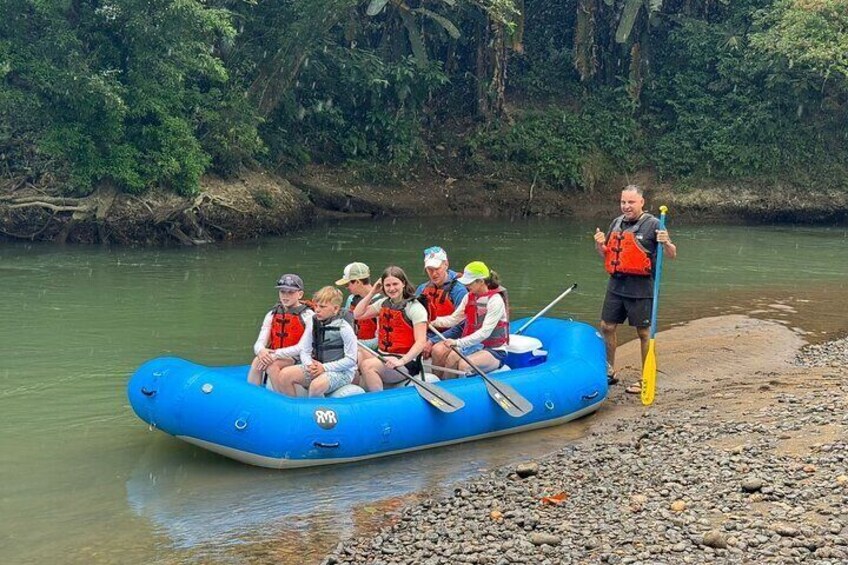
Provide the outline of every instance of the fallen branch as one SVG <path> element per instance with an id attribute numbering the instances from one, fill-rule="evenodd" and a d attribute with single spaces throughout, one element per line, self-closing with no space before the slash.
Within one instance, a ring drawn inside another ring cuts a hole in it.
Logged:
<path id="1" fill-rule="evenodd" d="M 76 198 L 56 197 L 52 197 L 44 195 L 32 196 L 24 196 L 0 195 L 0 202 L 10 202 L 13 204 L 19 204 L 39 202 L 43 202 L 58 205 L 79 205 L 80 199 Z"/>
<path id="2" fill-rule="evenodd" d="M 36 207 L 40 207 L 48 209 L 55 213 L 64 212 L 84 212 L 89 213 L 93 211 L 92 207 L 88 205 L 84 206 L 64 206 L 38 200 L 36 201 L 26 202 L 8 205 L 8 209 L 18 209 Z"/>

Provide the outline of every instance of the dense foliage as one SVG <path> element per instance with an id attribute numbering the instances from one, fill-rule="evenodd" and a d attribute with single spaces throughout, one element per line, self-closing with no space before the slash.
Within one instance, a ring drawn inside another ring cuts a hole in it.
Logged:
<path id="1" fill-rule="evenodd" d="M 76 194 L 87 194 L 105 182 L 135 194 L 157 185 L 185 194 L 196 192 L 201 175 L 208 171 L 230 176 L 246 166 L 294 168 L 310 163 L 370 168 L 385 177 L 403 175 L 421 164 L 439 162 L 434 146 L 449 145 L 464 169 L 518 175 L 560 188 L 587 190 L 614 175 L 649 167 L 665 178 L 705 175 L 720 178 L 782 178 L 799 183 L 841 187 L 848 167 L 848 0 L 46 0 L 0 0 L 0 156 L 4 177 L 39 183 L 52 179 Z"/>

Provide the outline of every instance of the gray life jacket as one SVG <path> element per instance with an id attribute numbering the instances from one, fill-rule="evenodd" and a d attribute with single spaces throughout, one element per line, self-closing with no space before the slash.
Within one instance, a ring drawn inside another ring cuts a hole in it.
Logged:
<path id="1" fill-rule="evenodd" d="M 348 311 L 344 311 L 327 320 L 323 321 L 313 318 L 313 346 L 312 357 L 322 363 L 327 363 L 340 360 L 345 357 L 344 350 L 344 343 L 341 334 L 341 328 L 346 324 L 353 328 L 353 321 L 352 314 Z"/>

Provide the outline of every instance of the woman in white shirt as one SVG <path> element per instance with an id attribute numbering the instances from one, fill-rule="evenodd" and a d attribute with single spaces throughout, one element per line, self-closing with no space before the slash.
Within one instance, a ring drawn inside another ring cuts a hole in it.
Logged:
<path id="1" fill-rule="evenodd" d="M 473 261 L 466 266 L 459 281 L 470 290 L 451 315 L 439 317 L 431 322 L 437 328 L 453 327 L 465 319 L 465 324 L 462 336 L 457 340 L 450 339 L 437 343 L 432 350 L 433 365 L 468 372 L 473 370 L 452 347 L 458 348 L 473 363 L 484 372 L 492 371 L 501 367 L 506 357 L 505 347 L 509 339 L 509 314 L 507 290 L 501 286 L 497 272 L 490 270 L 482 261 Z M 452 373 L 446 373 L 440 378 L 451 378 Z"/>

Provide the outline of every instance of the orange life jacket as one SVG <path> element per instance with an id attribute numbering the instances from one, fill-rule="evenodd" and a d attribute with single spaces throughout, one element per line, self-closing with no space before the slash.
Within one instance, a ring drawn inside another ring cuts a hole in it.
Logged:
<path id="1" fill-rule="evenodd" d="M 389 353 L 404 354 L 411 349 L 415 341 L 413 326 L 405 312 L 405 308 L 413 299 L 405 300 L 399 304 L 395 304 L 389 299 L 385 299 L 379 313 L 378 346 L 381 351 Z"/>
<path id="2" fill-rule="evenodd" d="M 287 347 L 297 344 L 305 331 L 305 323 L 303 314 L 310 306 L 302 303 L 288 310 L 287 310 L 278 302 L 273 311 L 273 315 L 271 325 L 269 349 L 276 349 Z"/>
<path id="3" fill-rule="evenodd" d="M 377 330 L 377 319 L 375 316 L 374 318 L 355 320 L 354 328 L 358 339 L 367 340 L 375 337 Z M 349 308 L 352 313 L 356 306 L 362 299 L 362 296 L 354 295 Z"/>
<path id="4" fill-rule="evenodd" d="M 619 216 L 615 221 L 609 234 L 605 252 L 605 269 L 610 274 L 620 274 L 642 276 L 651 276 L 652 270 L 650 255 L 636 238 L 639 229 L 646 219 L 652 216 L 648 214 L 643 214 L 636 223 L 622 231 L 622 223 L 624 216 Z"/>
<path id="5" fill-rule="evenodd" d="M 473 333 L 481 328 L 486 315 L 489 299 L 496 294 L 500 294 L 504 300 L 505 308 L 503 315 L 489 336 L 482 341 L 483 347 L 499 347 L 509 343 L 509 309 L 508 294 L 506 288 L 500 286 L 495 289 L 491 289 L 481 296 L 477 296 L 473 292 L 469 292 L 465 309 L 466 322 L 464 327 L 462 336 L 464 337 Z"/>
<path id="6" fill-rule="evenodd" d="M 458 281 L 456 277 L 448 283 L 439 288 L 430 281 L 422 291 L 419 296 L 428 313 L 428 321 L 432 321 L 436 318 L 442 316 L 447 316 L 453 313 L 457 306 L 452 301 L 450 295 Z"/>

